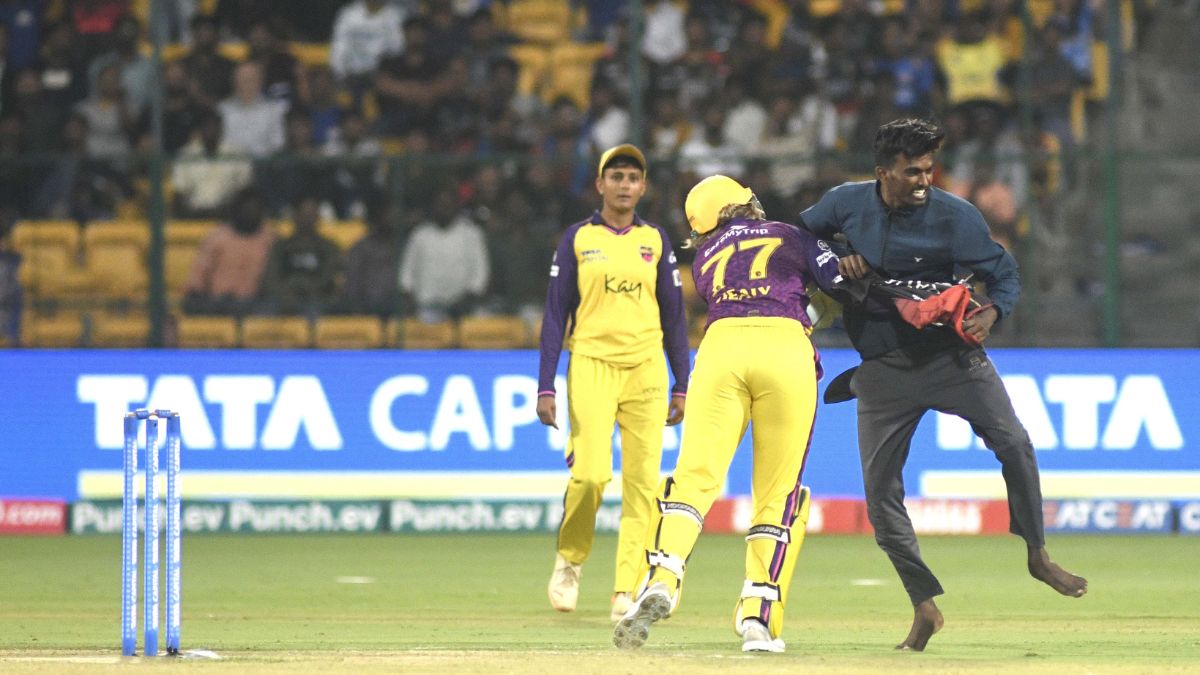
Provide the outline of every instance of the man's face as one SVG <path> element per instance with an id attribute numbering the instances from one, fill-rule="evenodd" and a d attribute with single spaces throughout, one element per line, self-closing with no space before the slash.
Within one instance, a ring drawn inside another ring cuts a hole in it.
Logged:
<path id="1" fill-rule="evenodd" d="M 928 200 L 933 178 L 934 158 L 933 153 L 916 157 L 908 157 L 902 154 L 898 155 L 890 167 L 876 166 L 876 175 L 881 184 L 881 191 L 884 202 L 891 208 L 903 208 L 923 205 Z"/>
<path id="2" fill-rule="evenodd" d="M 630 164 L 619 164 L 615 166 L 610 166 L 605 168 L 602 175 L 596 180 L 596 188 L 602 198 L 604 206 L 614 211 L 623 212 L 634 210 L 646 190 L 646 184 L 643 172 L 640 167 Z"/>

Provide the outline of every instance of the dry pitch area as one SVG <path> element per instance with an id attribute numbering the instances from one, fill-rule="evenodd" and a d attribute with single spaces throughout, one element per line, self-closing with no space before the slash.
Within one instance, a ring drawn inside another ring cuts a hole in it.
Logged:
<path id="1" fill-rule="evenodd" d="M 614 538 L 601 537 L 585 574 L 580 610 L 570 615 L 552 612 L 543 595 L 553 556 L 553 538 L 542 535 L 212 536 L 185 538 L 183 640 L 185 648 L 214 650 L 222 660 L 119 658 L 119 537 L 11 538 L 0 541 L 0 673 L 202 672 L 207 673 L 356 673 L 433 672 L 476 673 L 747 673 L 781 669 L 825 673 L 1019 672 L 1024 673 L 1200 673 L 1200 538 L 1167 537 L 1059 536 L 1049 542 L 1057 560 L 1090 578 L 1090 595 L 1078 600 L 1063 598 L 1025 575 L 1022 543 L 1015 538 L 925 537 L 922 550 L 949 593 L 939 601 L 948 622 L 924 654 L 896 653 L 890 648 L 906 634 L 912 611 L 884 556 L 869 538 L 824 536 L 807 540 L 790 597 L 786 655 L 742 655 L 729 616 L 741 582 L 743 542 L 736 536 L 704 536 L 692 560 L 683 604 L 676 617 L 655 626 L 646 648 L 632 654 L 612 649 L 607 616 Z"/>

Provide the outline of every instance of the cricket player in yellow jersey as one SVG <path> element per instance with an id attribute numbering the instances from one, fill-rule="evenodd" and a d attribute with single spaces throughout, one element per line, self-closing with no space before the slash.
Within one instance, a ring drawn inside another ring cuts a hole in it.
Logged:
<path id="1" fill-rule="evenodd" d="M 566 229 L 553 260 L 542 328 L 537 413 L 541 423 L 556 427 L 555 373 L 565 339 L 570 355 L 567 377 L 569 433 L 565 451 L 570 477 L 564 497 L 564 513 L 558 536 L 556 560 L 548 589 L 551 606 L 562 612 L 576 609 L 582 566 L 592 550 L 597 512 L 606 486 L 612 479 L 612 439 L 615 422 L 621 435 L 622 510 L 611 612 L 614 622 L 626 612 L 643 562 L 643 546 L 652 517 L 661 461 L 663 427 L 681 422 L 690 364 L 681 283 L 669 239 L 663 229 L 640 218 L 634 210 L 646 189 L 646 161 L 639 148 L 624 143 L 602 153 L 595 185 L 603 204 L 591 217 Z M 667 360 L 675 378 L 668 397 Z"/>
<path id="2" fill-rule="evenodd" d="M 685 205 L 696 255 L 692 270 L 698 291 L 708 304 L 708 323 L 691 379 L 689 414 L 674 475 L 664 481 L 657 501 L 659 514 L 648 538 L 645 554 L 649 567 L 639 581 L 636 602 L 614 628 L 614 644 L 622 649 L 641 647 L 652 623 L 671 614 L 679 603 L 686 563 L 747 426 L 753 421 L 752 523 L 747 536 L 744 584 L 735 608 L 735 630 L 743 638 L 743 651 L 783 651 L 782 631 L 787 594 L 809 513 L 809 490 L 800 483 L 814 420 L 820 364 L 811 342 L 806 287 L 811 282 L 828 291 L 837 275 L 838 258 L 812 234 L 788 224 L 767 220 L 753 193 L 729 177 L 717 175 L 701 180 L 688 194 Z"/>

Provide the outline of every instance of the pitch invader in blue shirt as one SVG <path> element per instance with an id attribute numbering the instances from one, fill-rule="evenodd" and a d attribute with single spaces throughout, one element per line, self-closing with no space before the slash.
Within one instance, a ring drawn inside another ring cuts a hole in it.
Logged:
<path id="1" fill-rule="evenodd" d="M 913 327 L 898 312 L 876 311 L 873 304 L 848 304 L 844 307 L 844 327 L 863 361 L 850 380 L 848 398 L 858 398 L 858 437 L 869 519 L 880 547 L 888 554 L 914 606 L 913 627 L 897 649 L 921 651 L 944 621 L 933 599 L 944 591 L 921 557 L 912 523 L 904 505 L 903 472 L 914 430 L 929 409 L 956 415 L 968 421 L 1000 462 L 1007 489 L 1011 532 L 1025 539 L 1029 574 L 1066 596 L 1081 597 L 1087 592 L 1087 580 L 1069 573 L 1050 560 L 1045 545 L 1039 472 L 1030 438 L 1017 417 L 1001 380 L 981 346 L 970 345 L 949 326 Z M 829 191 L 817 203 L 800 214 L 801 225 L 823 240 L 844 239 L 850 247 L 839 250 L 839 272 L 850 279 L 862 279 L 872 270 L 892 279 L 951 283 L 961 271 L 984 283 L 993 305 L 962 321 L 961 332 L 982 344 L 997 321 L 1013 312 L 1021 288 L 1015 260 L 990 237 L 987 224 L 974 205 L 931 185 L 936 155 L 945 133 L 930 121 L 902 118 L 880 126 L 874 142 L 876 180 L 843 184 Z"/>

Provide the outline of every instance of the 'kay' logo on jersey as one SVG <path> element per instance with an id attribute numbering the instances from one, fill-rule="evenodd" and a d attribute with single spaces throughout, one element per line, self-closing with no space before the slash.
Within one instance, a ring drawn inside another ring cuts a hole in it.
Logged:
<path id="1" fill-rule="evenodd" d="M 652 262 L 654 253 L 652 248 L 648 246 L 641 246 L 639 248 L 642 259 L 647 262 Z"/>

